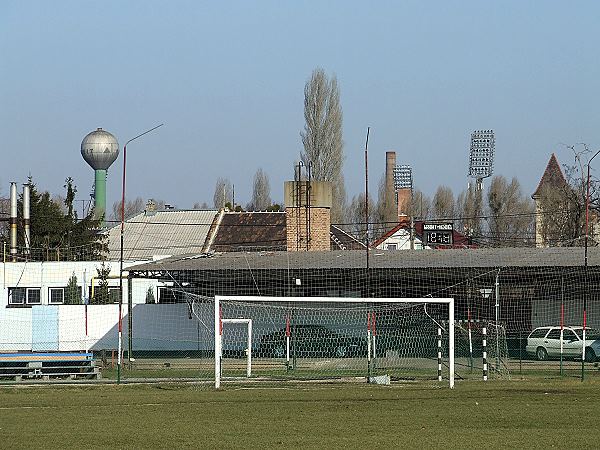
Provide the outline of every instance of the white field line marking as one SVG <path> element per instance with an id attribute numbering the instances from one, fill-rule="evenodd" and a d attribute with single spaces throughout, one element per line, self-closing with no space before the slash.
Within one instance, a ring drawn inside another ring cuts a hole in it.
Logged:
<path id="1" fill-rule="evenodd" d="M 69 405 L 53 406 L 49 405 L 41 406 L 22 406 L 0 407 L 0 411 L 9 410 L 24 410 L 47 409 L 61 409 L 84 408 L 92 409 L 93 408 L 111 408 L 115 406 L 118 407 L 145 407 L 166 406 L 171 405 L 175 406 L 190 405 L 202 405 L 210 403 L 219 403 L 217 402 L 185 402 L 183 403 L 137 403 L 113 405 Z"/>

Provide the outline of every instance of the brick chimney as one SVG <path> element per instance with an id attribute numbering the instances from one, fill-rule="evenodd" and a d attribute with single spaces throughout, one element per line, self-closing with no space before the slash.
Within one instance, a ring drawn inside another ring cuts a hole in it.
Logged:
<path id="1" fill-rule="evenodd" d="M 397 212 L 398 218 L 404 217 L 409 215 L 409 210 L 412 196 L 411 189 L 407 188 L 402 188 L 397 190 Z"/>
<path id="2" fill-rule="evenodd" d="M 311 251 L 330 250 L 330 213 L 332 202 L 332 186 L 330 182 L 318 181 L 285 181 L 284 186 L 284 195 L 286 218 L 287 251 Z"/>
<path id="3" fill-rule="evenodd" d="M 386 228 L 392 228 L 397 221 L 399 213 L 399 208 L 396 201 L 396 193 L 394 179 L 394 171 L 396 167 L 396 155 L 395 151 L 387 151 L 386 154 L 385 183 L 385 210 L 384 217 L 386 224 Z"/>

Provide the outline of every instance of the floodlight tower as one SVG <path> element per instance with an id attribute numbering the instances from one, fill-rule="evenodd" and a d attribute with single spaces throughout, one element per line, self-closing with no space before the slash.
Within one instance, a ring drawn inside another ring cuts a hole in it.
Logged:
<path id="1" fill-rule="evenodd" d="M 469 176 L 476 179 L 476 191 L 482 191 L 483 187 L 483 179 L 491 176 L 493 171 L 493 163 L 495 147 L 495 138 L 493 130 L 480 130 L 472 132 L 471 136 L 469 166 Z"/>
<path id="2" fill-rule="evenodd" d="M 412 169 L 410 165 L 399 165 L 395 167 L 394 174 L 394 184 L 396 190 L 405 189 L 409 189 L 412 193 L 413 187 L 413 182 Z"/>
<path id="3" fill-rule="evenodd" d="M 408 208 L 412 199 L 413 189 L 413 182 L 412 169 L 410 165 L 397 165 L 394 169 L 394 188 L 397 197 L 398 213 L 399 216 L 404 215 L 408 212 Z"/>
<path id="4" fill-rule="evenodd" d="M 103 218 L 106 210 L 106 185 L 107 171 L 111 164 L 117 159 L 119 152 L 119 147 L 118 142 L 115 136 L 101 128 L 96 128 L 98 129 L 85 136 L 81 144 L 81 153 L 86 162 L 95 170 L 94 199 L 95 204 L 94 209 L 94 214 L 97 219 Z M 101 225 L 104 226 L 104 218 Z"/>

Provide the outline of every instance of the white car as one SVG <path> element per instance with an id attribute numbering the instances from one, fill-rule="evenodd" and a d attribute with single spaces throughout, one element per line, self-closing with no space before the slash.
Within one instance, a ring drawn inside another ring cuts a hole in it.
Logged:
<path id="1" fill-rule="evenodd" d="M 561 328 L 555 326 L 551 327 L 539 327 L 533 330 L 529 335 L 527 339 L 526 352 L 539 360 L 546 360 L 550 358 L 559 358 L 561 353 Z M 564 358 L 581 358 L 582 352 L 582 327 L 563 327 L 562 346 L 562 354 Z M 585 357 L 586 361 L 593 362 L 597 360 L 600 355 L 600 331 L 586 328 L 586 342 Z"/>

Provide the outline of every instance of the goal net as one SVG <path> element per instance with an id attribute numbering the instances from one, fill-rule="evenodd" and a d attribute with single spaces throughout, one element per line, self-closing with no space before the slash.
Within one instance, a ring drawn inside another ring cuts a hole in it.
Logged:
<path id="1" fill-rule="evenodd" d="M 198 319 L 205 322 L 210 308 L 214 314 L 215 387 L 220 387 L 222 381 L 236 380 L 249 377 L 256 379 L 300 379 L 363 378 L 372 382 L 387 383 L 391 380 L 446 380 L 452 388 L 454 384 L 454 300 L 450 298 L 378 298 L 215 296 L 214 303 L 194 302 L 193 309 Z"/>

